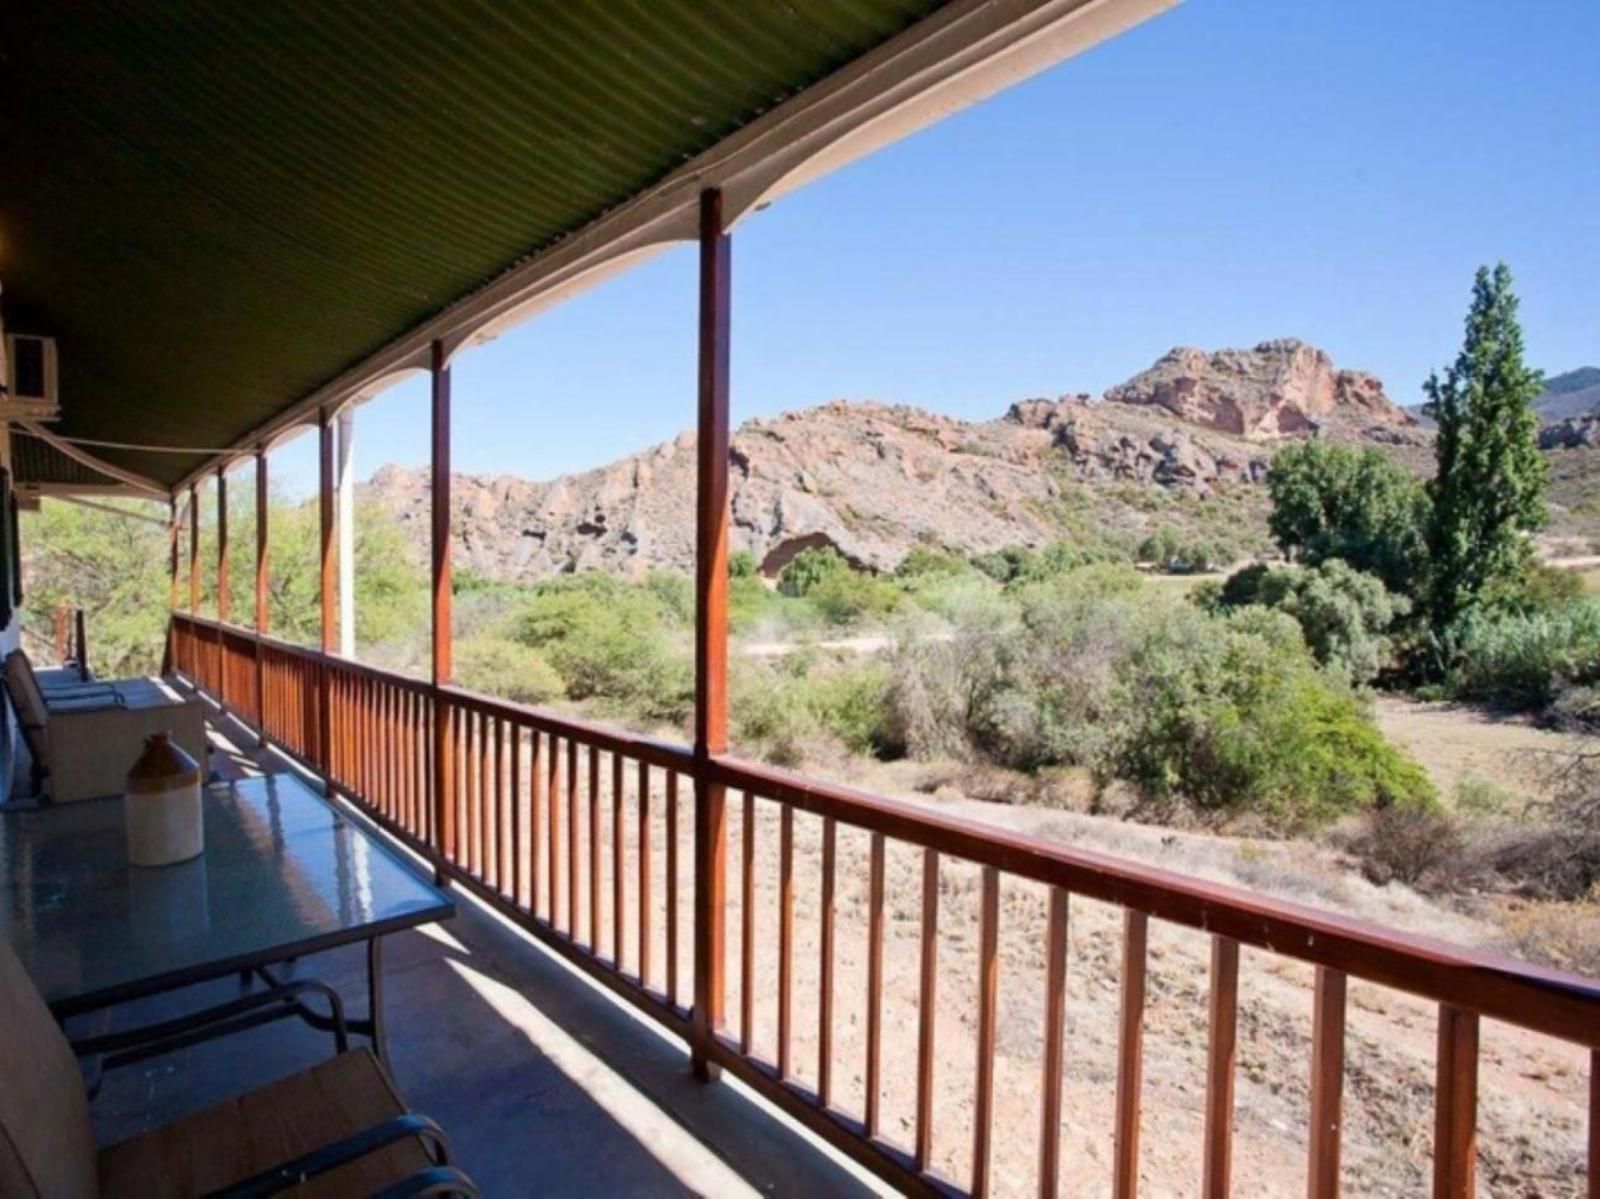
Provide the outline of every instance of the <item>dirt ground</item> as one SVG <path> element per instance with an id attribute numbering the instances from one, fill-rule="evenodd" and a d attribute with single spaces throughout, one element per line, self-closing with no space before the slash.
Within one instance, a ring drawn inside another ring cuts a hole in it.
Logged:
<path id="1" fill-rule="evenodd" d="M 1373 713 L 1386 737 L 1410 753 L 1426 769 L 1448 802 L 1464 780 L 1492 783 L 1524 801 L 1547 797 L 1553 772 L 1559 767 L 1561 756 L 1582 744 L 1585 738 L 1539 727 L 1526 718 L 1496 715 L 1468 705 L 1444 702 L 1423 703 L 1395 696 L 1379 696 Z"/>
<path id="2" fill-rule="evenodd" d="M 1374 887 L 1317 847 L 1179 832 L 1081 814 L 917 794 L 911 775 L 863 767 L 857 783 L 957 815 L 1329 908 L 1470 945 L 1492 942 L 1495 931 L 1399 886 Z M 1396 1196 L 1427 1193 L 1431 1167 L 1436 1010 L 1412 997 L 1352 980 L 1349 993 L 1342 1171 L 1346 1194 Z M 1305 1190 L 1312 970 L 1262 950 L 1241 953 L 1233 1193 L 1254 1196 L 1295 1195 Z M 1488 1022 L 1481 1031 L 1479 1193 L 1486 1196 L 1583 1195 L 1589 1055 L 1572 1045 Z M 1143 1194 L 1199 1195 L 1208 1031 L 1209 939 L 1199 932 L 1151 922 L 1140 1161 Z M 1100 1197 L 1110 1190 L 1122 934 L 1120 910 L 1074 897 L 1070 900 L 1065 1097 L 1060 1128 L 1063 1194 Z M 993 1124 L 995 1194 L 1037 1194 L 1047 898 L 1044 888 L 1003 876 L 1000 889 L 998 1023 Z M 963 1186 L 970 1179 L 977 1052 L 979 869 L 947 858 L 940 869 L 933 1165 Z M 922 858 L 916 848 L 890 841 L 886 856 L 881 1135 L 909 1150 L 914 1145 Z M 832 1053 L 835 1107 L 858 1116 L 864 1112 L 869 835 L 840 825 L 837 844 Z M 777 1061 L 781 812 L 777 805 L 756 801 L 752 829 L 750 977 L 752 1049 L 766 1061 Z M 792 1074 L 810 1087 L 818 1083 L 822 821 L 801 813 L 795 819 Z M 742 797 L 730 795 L 727 1034 L 741 1036 L 745 819 Z M 651 986 L 666 987 L 666 824 L 660 783 L 652 787 Z M 678 1000 L 690 1000 L 693 799 L 683 787 L 678 810 Z M 630 776 L 624 795 L 625 969 L 637 971 L 637 792 Z M 600 952 L 612 956 L 610 852 L 600 859 Z M 588 864 L 580 866 L 579 941 L 586 941 Z M 603 786 L 600 842 L 609 849 L 612 819 L 609 791 Z M 580 844 L 588 844 L 587 805 L 578 805 Z"/>

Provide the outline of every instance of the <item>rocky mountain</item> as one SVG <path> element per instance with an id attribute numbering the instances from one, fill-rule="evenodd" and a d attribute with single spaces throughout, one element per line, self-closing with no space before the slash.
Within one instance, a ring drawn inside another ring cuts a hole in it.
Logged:
<path id="1" fill-rule="evenodd" d="M 1390 400 L 1374 375 L 1336 369 L 1326 353 L 1295 340 L 1275 340 L 1248 350 L 1173 349 L 1150 368 L 1097 399 L 1084 395 L 1021 401 L 993 421 L 969 422 L 904 406 L 840 401 L 743 424 L 731 438 L 733 549 L 753 552 L 764 574 L 774 574 L 806 546 L 830 544 L 859 565 L 890 570 L 914 545 L 937 545 L 968 553 L 1053 541 L 1073 526 L 1138 532 L 1209 499 L 1260 514 L 1264 476 L 1275 443 L 1287 437 L 1319 436 L 1379 443 L 1422 460 L 1430 436 Z M 491 579 L 531 581 L 568 571 L 599 569 L 635 576 L 651 568 L 689 569 L 694 547 L 695 437 L 686 433 L 606 466 L 540 483 L 514 477 L 455 477 L 452 514 L 461 566 Z M 427 545 L 427 472 L 390 466 L 376 473 L 363 491 L 407 528 L 420 559 Z"/>
<path id="2" fill-rule="evenodd" d="M 1336 369 L 1326 352 L 1293 339 L 1263 342 L 1252 350 L 1225 349 L 1212 353 L 1182 346 L 1171 351 L 1149 369 L 1104 394 L 1107 402 L 1158 405 L 1182 420 L 1253 440 L 1311 433 L 1329 419 L 1360 427 L 1412 428 L 1416 418 L 1389 400 L 1378 377 L 1366 372 Z"/>
<path id="3" fill-rule="evenodd" d="M 1595 413 L 1600 407 L 1600 367 L 1584 367 L 1546 378 L 1544 391 L 1533 404 L 1545 424 L 1554 424 Z"/>

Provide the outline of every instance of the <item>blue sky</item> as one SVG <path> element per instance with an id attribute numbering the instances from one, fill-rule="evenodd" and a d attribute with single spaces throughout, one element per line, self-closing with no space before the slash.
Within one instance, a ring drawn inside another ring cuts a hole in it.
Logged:
<path id="1" fill-rule="evenodd" d="M 1102 390 L 1145 367 L 1172 345 L 1238 346 L 1289 334 L 1328 348 L 1338 364 L 1378 372 L 1397 401 L 1416 402 L 1424 376 L 1454 356 L 1474 267 L 1504 258 L 1516 275 L 1531 362 L 1551 372 L 1600 362 L 1600 2 L 1582 0 L 1187 0 L 1165 16 L 783 199 L 737 228 L 734 241 L 733 409 L 735 422 L 840 397 L 910 403 L 963 417 L 990 418 L 1020 397 Z M 670 252 L 457 360 L 454 447 L 458 471 L 543 477 L 605 463 L 693 425 L 695 256 L 689 247 Z M 362 408 L 357 418 L 358 471 L 364 476 L 382 462 L 427 462 L 426 383 L 416 379 Z M 275 476 L 300 493 L 315 487 L 313 450 L 305 437 L 274 454 Z"/>

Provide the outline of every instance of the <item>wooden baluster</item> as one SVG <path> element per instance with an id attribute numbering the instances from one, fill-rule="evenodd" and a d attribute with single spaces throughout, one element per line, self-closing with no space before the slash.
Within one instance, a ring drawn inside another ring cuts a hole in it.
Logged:
<path id="1" fill-rule="evenodd" d="M 991 1186 L 992 1114 L 996 1045 L 998 985 L 998 927 L 999 875 L 995 867 L 985 866 L 983 870 L 980 916 L 979 1009 L 978 1016 L 972 1194 L 978 1197 L 987 1196 Z"/>
<path id="2" fill-rule="evenodd" d="M 509 748 L 509 767 L 511 811 L 512 881 L 512 899 L 519 906 L 528 908 L 532 906 L 528 889 L 527 844 L 521 766 L 524 729 L 513 720 Z"/>
<path id="3" fill-rule="evenodd" d="M 600 760 L 598 747 L 591 745 L 589 749 L 588 766 L 589 895 L 589 946 L 592 953 L 599 957 L 601 934 L 600 896 L 601 892 L 601 835 Z"/>
<path id="4" fill-rule="evenodd" d="M 778 1071 L 781 1079 L 791 1077 L 794 895 L 794 809 L 786 802 L 781 809 L 780 840 L 779 952 L 778 993 Z"/>
<path id="5" fill-rule="evenodd" d="M 638 862 L 639 938 L 638 975 L 641 984 L 647 987 L 651 968 L 652 909 L 651 868 L 650 792 L 647 763 L 640 761 L 638 769 L 639 797 L 638 802 Z"/>
<path id="6" fill-rule="evenodd" d="M 418 693 L 408 688 L 401 693 L 401 735 L 403 759 L 402 777 L 403 805 L 406 829 L 422 842 L 427 842 L 425 827 L 420 817 L 420 798 L 418 792 L 419 758 L 419 745 L 417 737 L 418 711 L 421 699 Z"/>
<path id="7" fill-rule="evenodd" d="M 666 773 L 666 917 L 667 995 L 675 1005 L 678 994 L 678 951 L 679 911 L 678 899 L 679 881 L 678 852 L 678 778 L 677 771 L 669 769 Z"/>
<path id="8" fill-rule="evenodd" d="M 1115 1155 L 1113 1193 L 1116 1199 L 1133 1199 L 1138 1188 L 1139 1130 L 1141 1108 L 1143 1024 L 1146 987 L 1148 916 L 1143 912 L 1124 909 L 1124 947 L 1116 1110 Z"/>
<path id="9" fill-rule="evenodd" d="M 1588 1199 L 1600 1199 L 1600 1050 L 1593 1050 L 1590 1059 L 1590 1102 L 1588 1132 Z"/>
<path id="10" fill-rule="evenodd" d="M 1212 936 L 1207 1095 L 1204 1141 L 1203 1199 L 1226 1199 L 1231 1189 L 1231 1152 L 1237 1036 L 1237 1004 L 1239 943 L 1224 936 Z"/>
<path id="11" fill-rule="evenodd" d="M 1320 966 L 1316 969 L 1313 1018 L 1308 1180 L 1309 1199 L 1335 1199 L 1339 1192 L 1345 1028 L 1346 978 L 1343 972 Z"/>
<path id="12" fill-rule="evenodd" d="M 1064 1033 L 1068 937 L 1068 893 L 1058 886 L 1050 889 L 1047 940 L 1046 990 L 1044 1006 L 1045 1040 L 1042 1077 L 1039 1189 L 1042 1199 L 1053 1199 L 1058 1194 L 1064 1052 Z"/>
<path id="13" fill-rule="evenodd" d="M 755 849 L 754 827 L 755 805 L 754 794 L 746 790 L 743 797 L 741 840 L 741 903 L 740 1050 L 747 1055 L 751 1051 L 754 1016 L 754 943 L 756 932 L 754 905 L 754 871 Z"/>
<path id="14" fill-rule="evenodd" d="M 482 783 L 485 779 L 482 743 L 482 714 L 468 711 L 464 713 L 466 726 L 467 748 L 466 758 L 468 779 L 466 789 L 468 806 L 466 815 L 469 838 L 470 870 L 475 877 L 482 879 L 485 873 L 483 850 L 483 829 L 482 812 L 483 806 Z"/>
<path id="15" fill-rule="evenodd" d="M 1434 1170 L 1434 1199 L 1470 1199 L 1475 1193 L 1476 1163 L 1476 1126 L 1479 1019 L 1476 1013 L 1442 1004 L 1439 1013 L 1435 1111 Z"/>
<path id="16" fill-rule="evenodd" d="M 870 841 L 867 983 L 867 1024 L 865 1082 L 865 1131 L 869 1139 L 877 1138 L 880 1130 L 881 1096 L 881 1055 L 883 976 L 885 865 L 885 840 L 882 833 L 873 832 Z"/>
<path id="17" fill-rule="evenodd" d="M 935 1035 L 937 1011 L 937 952 L 938 930 L 939 856 L 934 849 L 924 849 L 923 856 L 917 1073 L 915 1162 L 919 1171 L 926 1171 L 931 1163 L 933 1123 Z"/>
<path id="18" fill-rule="evenodd" d="M 529 819 L 528 842 L 529 881 L 528 906 L 530 912 L 537 916 L 541 880 L 539 859 L 542 840 L 543 791 L 546 785 L 546 774 L 543 768 L 544 738 L 537 727 L 529 727 L 530 758 L 528 780 L 528 803 Z"/>
<path id="19" fill-rule="evenodd" d="M 615 967 L 620 972 L 624 970 L 625 920 L 625 826 L 624 809 L 625 787 L 625 758 L 621 755 L 614 755 L 612 778 L 612 853 L 613 921 L 612 954 Z"/>
<path id="20" fill-rule="evenodd" d="M 568 890 L 567 933 L 575 943 L 579 937 L 580 911 L 580 815 L 581 811 L 580 786 L 580 761 L 579 742 L 569 738 L 567 746 L 567 775 L 568 821 L 567 826 Z"/>
<path id="21" fill-rule="evenodd" d="M 832 1032 L 836 829 L 833 818 L 825 816 L 823 824 L 821 899 L 819 915 L 820 927 L 820 965 L 818 1055 L 818 1099 L 822 1109 L 830 1108 L 832 1093 Z"/>
<path id="22" fill-rule="evenodd" d="M 549 919 L 552 929 L 559 929 L 559 901 L 560 897 L 559 870 L 561 838 L 560 834 L 561 786 L 559 763 L 560 755 L 560 739 L 552 733 L 549 739 L 549 759 L 547 771 L 548 830 L 548 893 Z"/>
<path id="23" fill-rule="evenodd" d="M 494 721 L 493 737 L 494 745 L 494 773 L 496 853 L 496 889 L 503 894 L 508 892 L 515 897 L 514 862 L 514 844 L 510 834 L 507 789 L 507 771 L 505 759 L 505 721 L 497 717 Z"/>
<path id="24" fill-rule="evenodd" d="M 494 859 L 493 777 L 491 767 L 491 750 L 490 721 L 488 715 L 480 712 L 477 724 L 477 745 L 478 785 L 477 806 L 478 876 L 492 886 Z"/>

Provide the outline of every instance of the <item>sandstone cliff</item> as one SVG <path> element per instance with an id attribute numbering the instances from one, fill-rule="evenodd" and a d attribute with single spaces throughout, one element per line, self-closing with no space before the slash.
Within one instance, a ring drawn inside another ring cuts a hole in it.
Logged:
<path id="1" fill-rule="evenodd" d="M 1249 351 L 1172 350 L 1152 368 L 1096 400 L 1084 395 L 1021 401 L 996 421 L 968 422 L 904 406 L 842 401 L 744 424 L 732 435 L 730 451 L 734 550 L 749 550 L 769 575 L 808 545 L 830 544 L 860 565 L 889 570 L 915 545 L 937 545 L 971 554 L 1018 544 L 1041 545 L 1062 536 L 1064 511 L 1090 511 L 1089 524 L 1137 532 L 1161 520 L 1170 499 L 1260 493 L 1274 438 L 1319 435 L 1425 447 L 1428 435 L 1386 397 L 1374 376 L 1336 370 L 1322 351 L 1288 340 L 1267 342 Z M 694 549 L 695 440 L 687 433 L 607 466 L 541 483 L 509 476 L 455 478 L 453 513 L 460 566 L 494 579 L 532 581 L 562 572 L 598 569 L 636 576 L 651 568 L 689 569 Z M 420 559 L 426 547 L 427 471 L 385 467 L 363 490 L 409 529 Z"/>

